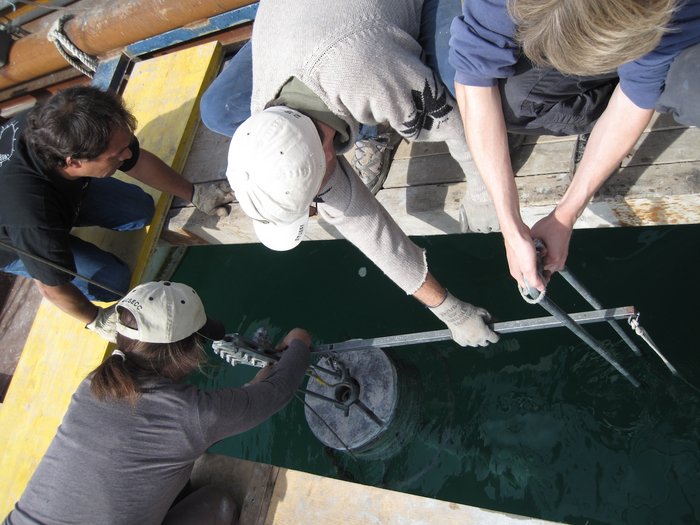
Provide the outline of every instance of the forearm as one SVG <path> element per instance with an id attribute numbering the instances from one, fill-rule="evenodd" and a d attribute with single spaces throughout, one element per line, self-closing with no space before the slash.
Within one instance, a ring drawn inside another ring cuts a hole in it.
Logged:
<path id="1" fill-rule="evenodd" d="M 639 138 L 653 115 L 653 110 L 641 109 L 625 96 L 618 85 L 607 107 L 594 127 L 588 140 L 584 154 L 570 185 L 553 213 L 559 221 L 571 227 L 583 211 L 594 194 L 617 168 Z"/>
<path id="2" fill-rule="evenodd" d="M 282 354 L 278 363 L 273 366 L 270 375 L 261 381 L 244 387 L 202 392 L 201 419 L 212 443 L 224 437 L 244 432 L 258 425 L 283 408 L 291 399 L 306 371 L 311 350 L 301 340 L 294 340 Z"/>
<path id="3" fill-rule="evenodd" d="M 320 215 L 332 225 L 350 242 L 354 245 L 407 294 L 414 294 L 422 287 L 427 275 L 427 265 L 424 250 L 413 243 L 400 228 L 389 214 L 363 184 L 344 160 L 340 158 L 339 165 L 330 180 L 322 191 L 324 202 L 319 208 Z"/>
<path id="4" fill-rule="evenodd" d="M 421 286 L 412 296 L 428 307 L 433 307 L 439 305 L 445 298 L 447 291 L 435 278 L 432 274 L 428 272 L 425 280 Z"/>
<path id="5" fill-rule="evenodd" d="M 523 227 L 519 207 L 519 200 L 509 155 L 506 128 L 501 106 L 500 95 L 497 87 L 478 87 L 466 86 L 456 83 L 455 88 L 465 134 L 472 157 L 493 202 L 503 234 L 507 236 Z"/>
<path id="6" fill-rule="evenodd" d="M 86 324 L 91 322 L 97 314 L 98 308 L 87 299 L 77 287 L 70 283 L 57 286 L 49 286 L 44 284 L 37 280 L 34 280 L 42 296 L 66 313 Z"/>
<path id="7" fill-rule="evenodd" d="M 166 193 L 179 197 L 184 200 L 190 202 L 193 195 L 193 185 L 184 178 L 155 155 L 147 150 L 141 149 L 140 156 L 138 162 L 127 174 L 132 177 L 149 186 Z"/>

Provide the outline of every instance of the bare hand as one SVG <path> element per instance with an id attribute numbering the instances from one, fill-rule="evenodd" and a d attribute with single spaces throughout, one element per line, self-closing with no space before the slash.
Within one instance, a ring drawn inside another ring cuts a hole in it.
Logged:
<path id="1" fill-rule="evenodd" d="M 537 257 L 535 247 L 529 229 L 523 224 L 522 230 L 516 235 L 504 236 L 507 259 L 511 276 L 517 281 L 520 289 L 527 289 L 526 283 L 540 291 L 544 291 L 546 286 L 546 282 L 539 274 L 537 270 Z"/>
<path id="2" fill-rule="evenodd" d="M 573 229 L 573 224 L 569 224 L 557 216 L 557 209 L 542 219 L 532 227 L 532 233 L 533 237 L 541 239 L 545 244 L 547 248 L 543 261 L 544 269 L 548 275 L 561 270 L 565 267 L 569 245 Z"/>
<path id="3" fill-rule="evenodd" d="M 311 347 L 311 337 L 309 333 L 304 329 L 300 328 L 295 328 L 288 332 L 287 334 L 281 342 L 277 345 L 276 350 L 281 351 L 287 348 L 294 339 L 298 339 L 308 346 Z"/>

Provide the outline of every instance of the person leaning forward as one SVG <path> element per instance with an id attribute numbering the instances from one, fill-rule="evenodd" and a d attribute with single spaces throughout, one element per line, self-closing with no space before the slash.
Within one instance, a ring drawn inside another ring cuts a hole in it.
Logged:
<path id="1" fill-rule="evenodd" d="M 115 351 L 80 384 L 56 434 L 19 500 L 2 525 L 47 523 L 122 524 L 154 525 L 163 523 L 228 525 L 237 522 L 235 504 L 228 495 L 209 485 L 190 493 L 181 494 L 188 482 L 195 460 L 217 441 L 246 431 L 265 421 L 289 402 L 305 373 L 310 357 L 310 335 L 298 327 L 287 334 L 278 349 L 283 350 L 278 362 L 261 370 L 247 386 L 202 391 L 193 385 L 179 382 L 205 359 L 204 339 L 221 340 L 224 336 L 224 326 L 208 317 L 196 291 L 185 284 L 163 281 L 145 283 L 136 287 L 117 304 L 117 342 Z M 173 506 L 178 495 L 186 496 Z"/>
<path id="2" fill-rule="evenodd" d="M 0 131 L 0 241 L 0 270 L 33 279 L 42 295 L 61 309 L 109 339 L 114 337 L 109 319 L 113 309 L 99 309 L 90 300 L 115 301 L 129 288 L 130 271 L 126 264 L 114 255 L 70 234 L 74 226 L 97 226 L 122 231 L 142 228 L 149 223 L 154 212 L 153 199 L 137 186 L 111 177 L 119 169 L 143 183 L 191 202 L 204 213 L 215 213 L 220 206 L 232 201 L 230 190 L 222 185 L 192 185 L 153 154 L 141 148 L 134 134 L 136 121 L 116 96 L 93 87 L 83 86 L 67 89 L 53 96 L 46 102 L 5 124 Z M 122 293 L 116 295 L 61 270 L 66 269 Z"/>
<path id="3" fill-rule="evenodd" d="M 564 268 L 574 224 L 596 191 L 616 169 L 638 140 L 656 110 L 671 113 L 680 124 L 700 125 L 700 0 L 464 0 L 462 14 L 452 22 L 449 58 L 456 70 L 455 81 L 456 96 L 463 118 L 465 131 L 474 160 L 493 199 L 504 238 L 510 272 L 522 288 L 527 283 L 543 291 L 548 275 Z M 521 134 L 568 135 L 591 134 L 568 189 L 553 211 L 530 228 L 521 219 L 518 196 L 509 155 L 506 132 Z M 544 279 L 538 275 L 533 237 L 543 240 L 547 249 L 544 259 Z"/>
<path id="4" fill-rule="evenodd" d="M 253 69 L 252 115 L 237 129 L 230 143 L 227 176 L 244 212 L 252 218 L 260 242 L 275 250 L 293 249 L 303 238 L 310 206 L 315 203 L 319 214 L 360 250 L 409 295 L 413 295 L 447 325 L 455 342 L 463 346 L 484 346 L 499 339 L 487 324 L 491 317 L 485 309 L 463 302 L 452 295 L 429 273 L 425 251 L 412 243 L 339 154 L 353 144 L 360 122 L 370 124 L 387 123 L 407 140 L 446 141 L 454 158 L 467 162 L 469 157 L 455 105 L 434 71 L 421 61 L 421 47 L 418 42 L 423 1 L 390 0 L 335 2 L 324 0 L 262 0 L 257 13 L 252 37 Z"/>

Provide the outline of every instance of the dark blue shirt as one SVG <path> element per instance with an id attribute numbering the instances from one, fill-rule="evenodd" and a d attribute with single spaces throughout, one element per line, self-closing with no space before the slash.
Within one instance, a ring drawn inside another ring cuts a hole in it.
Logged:
<path id="1" fill-rule="evenodd" d="M 82 200 L 90 183 L 90 178 L 66 179 L 53 169 L 45 166 L 39 156 L 28 146 L 23 136 L 27 115 L 26 113 L 0 127 L 0 236 L 0 240 L 4 243 L 47 260 L 72 272 L 76 270 L 70 243 L 70 231 L 76 224 Z M 49 286 L 62 285 L 72 280 L 73 276 L 29 257 L 18 254 L 9 249 L 0 247 L 0 269 L 20 258 L 31 277 Z M 133 167 L 139 158 L 139 144 L 135 136 L 130 146 L 133 155 L 120 166 L 120 170 L 127 171 Z"/>
<path id="2" fill-rule="evenodd" d="M 514 37 L 516 27 L 507 10 L 507 0 L 465 0 L 463 4 L 463 16 L 455 18 L 452 24 L 449 59 L 456 70 L 455 80 L 460 84 L 474 86 L 495 86 L 498 79 L 513 76 L 514 67 L 522 52 Z M 641 108 L 652 109 L 663 91 L 669 67 L 678 54 L 687 48 L 700 42 L 700 0 L 687 0 L 679 5 L 671 20 L 668 33 L 664 35 L 656 48 L 640 58 L 622 65 L 618 69 L 621 87 L 626 96 Z"/>

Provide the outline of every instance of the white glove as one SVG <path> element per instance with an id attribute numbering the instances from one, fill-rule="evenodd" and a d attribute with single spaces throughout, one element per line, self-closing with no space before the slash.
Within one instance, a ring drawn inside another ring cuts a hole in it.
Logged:
<path id="1" fill-rule="evenodd" d="M 446 324 L 451 333 L 453 340 L 461 346 L 486 346 L 489 342 L 494 343 L 499 340 L 499 336 L 487 325 L 486 321 L 490 320 L 490 315 L 485 309 L 463 302 L 448 292 L 445 300 L 439 305 L 430 309 L 440 320 Z"/>
<path id="2" fill-rule="evenodd" d="M 193 205 L 198 209 L 208 215 L 215 215 L 223 216 L 228 215 L 228 209 L 224 206 L 233 201 L 233 193 L 228 182 L 226 180 L 213 183 L 193 184 L 194 189 L 192 200 Z"/>
<path id="3" fill-rule="evenodd" d="M 86 328 L 96 333 L 105 339 L 111 342 L 116 342 L 116 322 L 117 318 L 116 307 L 117 303 L 106 308 L 98 308 L 98 312 L 94 320 L 86 325 Z"/>

